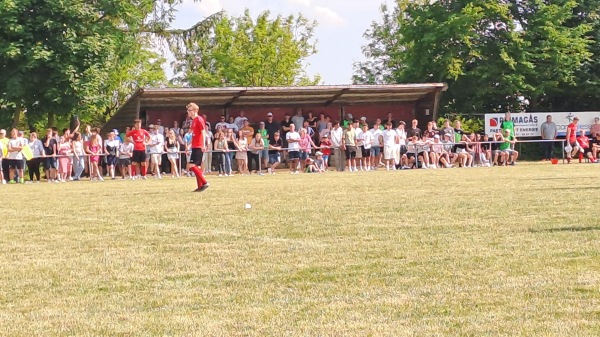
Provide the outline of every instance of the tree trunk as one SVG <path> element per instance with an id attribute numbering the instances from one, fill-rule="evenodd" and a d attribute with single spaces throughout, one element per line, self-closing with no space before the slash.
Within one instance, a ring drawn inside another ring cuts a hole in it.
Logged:
<path id="1" fill-rule="evenodd" d="M 54 127 L 55 125 L 55 117 L 54 112 L 50 111 L 49 113 L 48 111 L 48 120 L 47 127 Z"/>
<path id="2" fill-rule="evenodd" d="M 23 109 L 20 107 L 18 107 L 15 111 L 13 117 L 12 127 L 10 128 L 17 128 L 20 122 L 22 113 L 23 113 Z"/>

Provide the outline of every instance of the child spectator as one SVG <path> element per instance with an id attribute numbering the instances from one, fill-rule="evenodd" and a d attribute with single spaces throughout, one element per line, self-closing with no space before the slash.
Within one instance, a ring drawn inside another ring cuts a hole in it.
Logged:
<path id="1" fill-rule="evenodd" d="M 326 169 L 328 169 L 329 165 L 329 159 L 331 154 L 331 150 L 332 144 L 328 136 L 324 135 L 320 143 L 321 152 L 323 157 L 325 170 Z"/>
<path id="2" fill-rule="evenodd" d="M 133 143 L 130 142 L 130 137 L 125 138 L 125 142 L 120 145 L 119 150 L 119 166 L 121 174 L 123 179 L 130 178 L 128 179 L 133 179 L 131 167 L 131 159 L 133 152 Z"/>

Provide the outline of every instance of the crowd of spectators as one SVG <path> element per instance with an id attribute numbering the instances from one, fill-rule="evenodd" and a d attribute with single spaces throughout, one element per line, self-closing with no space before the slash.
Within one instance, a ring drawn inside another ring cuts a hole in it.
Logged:
<path id="1" fill-rule="evenodd" d="M 291 174 L 324 172 L 331 170 L 355 172 L 360 171 L 415 169 L 463 168 L 515 165 L 520 154 L 515 149 L 516 138 L 513 123 L 508 113 L 501 127 L 501 132 L 491 135 L 464 132 L 460 121 L 445 120 L 441 127 L 431 120 L 422 131 L 416 119 L 411 121 L 408 127 L 404 121 L 396 122 L 389 113 L 386 120 L 376 119 L 370 125 L 364 116 L 356 120 L 348 113 L 342 121 L 332 120 L 324 114 L 304 116 L 299 112 L 293 116 L 287 115 L 281 123 L 274 121 L 272 113 L 268 113 L 264 121 L 250 121 L 243 111 L 236 117 L 221 116 L 213 128 L 207 121 L 205 137 L 206 149 L 203 160 L 204 173 L 214 172 L 220 177 L 253 174 L 274 174 L 280 167 L 286 167 Z M 22 131 L 12 129 L 8 138 L 5 130 L 0 130 L 0 148 L 2 168 L 0 175 L 2 183 L 24 183 L 26 167 L 30 182 L 40 182 L 42 167 L 46 181 L 53 183 L 81 180 L 84 176 L 93 181 L 108 179 L 136 179 L 137 175 L 131 161 L 134 146 L 129 136 L 130 126 L 123 131 L 113 130 L 102 137 L 99 129 L 87 125 L 83 131 L 63 129 L 61 133 L 55 128 L 48 128 L 41 139 L 35 131 L 26 137 Z M 150 135 L 146 145 L 148 173 L 158 179 L 169 173 L 174 178 L 191 174 L 185 170 L 190 148 L 191 135 L 189 119 L 182 122 L 181 128 L 176 120 L 171 128 L 163 126 L 161 120 L 157 119 L 147 127 Z M 585 130 L 577 129 L 578 117 L 568 127 L 565 148 L 568 162 L 576 156 L 596 163 L 600 150 L 600 119 L 596 118 L 590 130 L 591 138 L 587 138 Z M 549 115 L 541 128 L 541 137 L 545 140 L 556 140 L 556 126 Z M 542 143 L 544 160 L 552 158 L 553 143 Z"/>

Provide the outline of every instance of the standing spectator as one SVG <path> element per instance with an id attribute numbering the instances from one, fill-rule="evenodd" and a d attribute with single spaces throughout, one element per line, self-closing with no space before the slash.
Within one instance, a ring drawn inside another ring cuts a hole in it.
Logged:
<path id="1" fill-rule="evenodd" d="M 219 173 L 218 177 L 227 176 L 228 174 L 225 168 L 225 160 L 228 151 L 228 146 L 227 141 L 223 132 L 218 132 L 216 136 L 216 140 L 214 145 L 215 157 Z"/>
<path id="2" fill-rule="evenodd" d="M 450 134 L 451 141 L 454 141 L 455 137 L 454 136 L 454 128 L 451 127 L 450 123 L 451 123 L 449 119 L 445 119 L 447 120 L 444 120 L 443 129 L 442 127 L 441 133 L 445 135 L 446 134 Z"/>
<path id="3" fill-rule="evenodd" d="M 307 132 L 305 128 L 301 129 L 299 133 L 300 137 L 299 146 L 300 144 L 300 159 L 301 171 L 304 171 L 306 163 L 306 161 L 309 157 L 312 147 L 316 147 L 312 139 Z"/>
<path id="4" fill-rule="evenodd" d="M 341 124 L 342 129 L 345 130 L 347 129 L 349 125 L 353 123 L 353 115 L 350 113 L 349 112 L 343 120 Z"/>
<path id="5" fill-rule="evenodd" d="M 330 138 L 332 145 L 333 149 L 332 164 L 338 172 L 343 172 L 345 169 L 345 152 L 342 148 L 343 138 L 343 130 L 340 125 L 339 121 L 334 121 L 332 130 L 330 133 Z"/>
<path id="6" fill-rule="evenodd" d="M 270 140 L 269 145 L 269 162 L 270 166 L 267 171 L 271 174 L 275 174 L 275 170 L 281 162 L 281 151 L 283 147 L 283 141 L 280 136 L 280 132 L 275 132 L 274 137 Z"/>
<path id="7" fill-rule="evenodd" d="M 394 161 L 396 169 L 401 167 L 401 162 L 403 161 L 407 162 L 406 158 L 407 148 L 407 133 L 405 130 L 405 122 L 400 120 L 396 129 L 395 129 L 397 137 L 396 141 L 396 145 L 394 149 Z"/>
<path id="8" fill-rule="evenodd" d="M 268 132 L 265 127 L 265 123 L 261 121 L 259 124 L 259 128 L 257 131 L 258 134 L 260 134 L 263 141 L 263 149 L 261 153 L 260 154 L 260 159 L 262 162 L 262 166 L 267 168 L 268 164 L 268 159 L 269 137 Z"/>
<path id="9" fill-rule="evenodd" d="M 297 167 L 298 169 L 298 164 L 300 157 L 300 141 L 301 139 L 299 134 L 295 130 L 295 124 L 290 124 L 289 131 L 286 136 L 289 150 L 288 154 L 290 162 L 290 174 L 298 174 Z"/>
<path id="10" fill-rule="evenodd" d="M 64 183 L 70 178 L 70 169 L 72 164 L 71 162 L 72 146 L 69 139 L 69 135 L 66 131 L 62 136 L 58 145 L 59 165 L 59 180 Z"/>
<path id="11" fill-rule="evenodd" d="M 24 183 L 24 158 L 21 149 L 26 145 L 24 141 L 18 137 L 18 131 L 15 127 L 11 131 L 11 138 L 8 142 L 8 155 L 7 159 L 9 168 L 9 183 Z"/>
<path id="12" fill-rule="evenodd" d="M 213 146 L 213 138 L 214 140 L 213 134 L 208 123 L 206 124 L 205 137 L 205 150 L 203 154 L 203 168 L 205 173 L 211 173 L 212 171 L 212 164 L 213 152 L 212 154 Z M 178 138 L 178 140 L 181 145 L 181 142 Z"/>
<path id="13" fill-rule="evenodd" d="M 385 163 L 386 170 L 390 171 L 390 166 L 394 171 L 396 168 L 394 161 L 394 154 L 397 142 L 398 142 L 398 137 L 396 131 L 392 129 L 392 123 L 388 121 L 385 125 L 386 129 L 382 133 L 383 149 L 384 147 L 383 154 L 383 159 Z"/>
<path id="14" fill-rule="evenodd" d="M 247 119 L 249 118 L 245 117 L 245 111 L 241 110 L 239 113 L 239 116 L 234 119 L 234 123 L 238 128 L 238 130 L 240 130 L 245 126 L 245 122 L 249 120 Z"/>
<path id="15" fill-rule="evenodd" d="M 215 131 L 221 130 L 224 131 L 228 128 L 228 124 L 225 119 L 227 118 L 223 115 L 221 115 L 219 119 L 219 122 L 215 124 Z"/>
<path id="16" fill-rule="evenodd" d="M 163 125 L 162 127 L 162 123 L 161 119 L 157 119 L 156 122 L 155 129 L 156 127 L 156 132 L 164 137 L 165 133 L 165 129 Z"/>
<path id="17" fill-rule="evenodd" d="M 319 119 L 317 122 L 317 131 L 321 138 L 323 136 L 322 131 L 328 128 L 328 123 L 323 112 L 319 114 Z"/>
<path id="18" fill-rule="evenodd" d="M 306 121 L 310 124 L 307 125 L 315 131 L 317 130 L 317 117 L 315 116 L 313 116 L 313 112 L 309 110 L 308 115 L 305 121 Z"/>
<path id="19" fill-rule="evenodd" d="M 76 132 L 73 135 L 71 143 L 73 156 L 73 162 L 74 174 L 73 181 L 79 181 L 84 170 L 85 164 L 85 150 L 82 138 L 80 133 Z M 126 140 L 129 138 L 125 138 Z"/>
<path id="20" fill-rule="evenodd" d="M 397 126 L 396 122 L 393 120 L 393 116 L 391 112 L 389 112 L 387 113 L 387 117 L 385 123 L 385 124 L 390 123 L 392 124 L 392 129 L 396 128 Z"/>
<path id="21" fill-rule="evenodd" d="M 123 179 L 129 178 L 130 179 L 134 179 L 131 168 L 131 159 L 134 149 L 133 145 L 130 141 L 130 137 L 126 137 L 124 143 L 120 144 L 119 151 L 119 166 L 121 174 Z"/>
<path id="22" fill-rule="evenodd" d="M 225 154 L 225 169 L 226 173 L 225 176 L 229 176 L 233 175 L 233 161 L 235 154 L 237 150 L 237 143 L 233 128 L 227 130 L 226 138 L 228 150 Z M 242 130 L 238 131 L 242 133 Z"/>
<path id="23" fill-rule="evenodd" d="M 552 120 L 552 116 L 547 114 L 546 120 L 541 126 L 540 131 L 541 129 L 541 138 L 546 141 L 542 143 L 543 157 L 543 161 L 550 160 L 552 159 L 554 143 L 550 140 L 555 140 L 557 135 L 557 131 L 556 124 Z"/>
<path id="24" fill-rule="evenodd" d="M 229 129 L 231 129 L 235 132 L 233 133 L 237 133 L 240 129 L 235 123 L 234 121 L 235 121 L 233 116 L 230 116 L 228 121 L 227 128 Z"/>
<path id="25" fill-rule="evenodd" d="M 291 118 L 292 122 L 295 126 L 295 130 L 299 130 L 298 131 L 303 128 L 304 122 L 304 118 L 302 115 L 302 110 L 303 109 L 299 108 L 297 109 L 296 110 L 296 114 Z"/>
<path id="26" fill-rule="evenodd" d="M 286 113 L 284 117 L 284 119 L 281 123 L 281 137 L 284 143 L 284 147 L 286 150 L 289 146 L 289 145 L 287 141 L 287 134 L 290 130 L 290 125 L 292 124 L 290 114 Z M 282 162 L 287 163 L 287 150 L 282 151 Z"/>
<path id="27" fill-rule="evenodd" d="M 264 143 L 261 134 L 257 133 L 249 145 L 249 152 L 247 152 L 249 157 L 248 165 L 250 173 L 252 170 L 252 161 L 256 162 L 256 174 L 263 175 L 260 160 L 261 162 L 261 154 L 264 149 Z"/>
<path id="28" fill-rule="evenodd" d="M 572 156 L 576 155 L 579 151 L 579 147 L 576 140 L 577 129 L 577 125 L 579 121 L 578 116 L 574 117 L 572 122 L 568 125 L 565 139 L 567 144 L 565 150 L 567 153 L 567 162 L 570 163 Z"/>
<path id="29" fill-rule="evenodd" d="M 2 145 L 2 151 L 0 154 L 0 158 L 7 158 L 8 152 L 8 146 L 9 138 L 6 137 L 6 130 L 4 129 L 0 129 L 0 142 Z M 2 161 L 2 166 L 3 184 L 6 183 L 9 179 L 9 167 L 7 159 Z"/>
<path id="30" fill-rule="evenodd" d="M 172 130 L 175 132 L 175 135 L 179 135 L 181 128 L 180 129 L 178 121 L 174 121 Z M 210 124 L 207 122 L 208 129 L 210 129 Z"/>
<path id="31" fill-rule="evenodd" d="M 121 143 L 126 141 L 125 140 L 127 137 L 128 139 L 127 134 L 131 131 L 131 127 L 127 126 L 125 129 L 125 132 L 121 133 L 120 136 Z"/>
<path id="32" fill-rule="evenodd" d="M 505 117 L 503 121 L 500 126 L 501 129 L 504 130 L 509 129 L 511 134 L 511 135 L 516 137 L 514 126 L 514 123 L 511 118 L 511 114 L 510 112 L 506 112 L 505 115 Z"/>
<path id="33" fill-rule="evenodd" d="M 44 148 L 44 167 L 47 180 L 50 183 L 57 182 L 57 163 L 56 159 L 57 149 L 57 143 L 53 136 L 53 131 L 50 127 L 47 130 L 46 136 L 42 139 L 42 143 Z"/>
<path id="34" fill-rule="evenodd" d="M 417 119 L 413 119 L 411 123 L 411 129 L 410 127 L 407 131 L 407 137 L 410 138 L 416 136 L 420 138 L 422 133 L 420 129 L 418 127 L 418 121 Z"/>
<path id="35" fill-rule="evenodd" d="M 3 142 L 0 142 L 0 165 L 1 165 L 6 161 L 4 158 L 4 152 L 5 146 Z M 6 184 L 6 180 L 4 178 L 4 173 L 2 169 L 0 169 L 0 180 L 2 185 Z"/>
<path id="36" fill-rule="evenodd" d="M 243 123 L 243 127 L 239 129 L 241 130 L 244 136 L 247 140 L 248 144 L 250 144 L 251 143 L 253 138 L 254 138 L 255 131 L 254 129 L 250 124 L 248 120 L 245 120 Z"/>
<path id="37" fill-rule="evenodd" d="M 370 171 L 373 166 L 371 159 L 371 150 L 372 140 L 373 134 L 368 130 L 368 126 L 366 123 L 362 125 L 363 131 L 361 135 L 362 143 L 362 154 L 361 171 L 364 165 L 364 171 Z"/>
<path id="38" fill-rule="evenodd" d="M 382 152 L 381 150 L 383 145 L 382 130 L 380 129 L 380 125 L 376 123 L 370 131 L 369 129 L 369 133 L 371 133 L 371 149 L 372 165 L 371 169 L 374 170 L 379 166 L 383 166 L 382 159 Z"/>
<path id="39" fill-rule="evenodd" d="M 31 149 L 34 157 L 27 161 L 27 165 L 30 179 L 33 183 L 35 177 L 37 182 L 40 182 L 40 166 L 42 158 L 44 154 L 44 150 L 42 142 L 38 139 L 36 131 L 30 133 L 29 145 Z M 0 156 L 1 159 L 1 153 Z"/>
<path id="40" fill-rule="evenodd" d="M 357 171 L 356 166 L 356 150 L 357 152 L 356 143 L 356 139 L 355 134 L 354 127 L 352 123 L 350 123 L 347 128 L 344 132 L 342 140 L 342 149 L 346 152 L 347 163 L 349 172 Z"/>
<path id="41" fill-rule="evenodd" d="M 237 148 L 237 152 L 235 153 L 235 157 L 237 161 L 238 167 L 238 172 L 242 175 L 248 174 L 248 150 L 249 152 L 248 146 L 248 142 L 246 138 L 243 134 L 243 131 L 239 131 L 238 135 L 238 139 L 236 143 Z"/>
<path id="42" fill-rule="evenodd" d="M 171 175 L 172 178 L 181 178 L 178 170 L 177 159 L 180 157 L 178 152 L 180 147 L 174 129 L 169 130 L 167 139 L 165 143 L 165 150 L 167 154 L 167 159 L 170 161 Z"/>
<path id="43" fill-rule="evenodd" d="M 320 147 L 322 150 L 323 157 L 325 168 L 326 169 L 328 169 L 329 165 L 329 160 L 331 153 L 332 142 L 330 140 L 327 135 L 324 135 L 321 140 L 319 148 Z"/>
<path id="44" fill-rule="evenodd" d="M 116 138 L 114 132 L 110 132 L 108 135 L 108 139 L 104 142 L 104 149 L 106 156 L 106 161 L 108 173 L 112 180 L 116 179 L 115 178 L 115 172 L 117 163 L 117 159 L 118 151 L 120 143 Z"/>
<path id="45" fill-rule="evenodd" d="M 104 181 L 100 173 L 99 168 L 99 164 L 100 156 L 99 156 L 102 152 L 102 147 L 99 145 L 97 137 L 91 137 L 90 142 L 86 150 L 89 155 L 90 155 L 89 159 L 90 165 L 90 180 L 93 181 L 96 179 L 100 181 Z"/>
<path id="46" fill-rule="evenodd" d="M 162 134 L 158 133 L 157 127 L 153 125 L 149 126 L 151 136 L 150 138 L 149 149 L 151 166 L 151 170 L 153 173 L 155 178 L 162 179 L 160 168 L 161 163 L 161 159 L 164 146 L 164 138 Z"/>
<path id="47" fill-rule="evenodd" d="M 427 128 L 424 132 L 423 130 L 423 140 L 433 140 L 434 136 L 439 133 L 434 129 L 434 122 L 431 121 L 427 123 Z"/>
<path id="48" fill-rule="evenodd" d="M 192 120 L 189 116 L 186 116 L 186 118 L 182 126 L 183 131 L 187 134 L 191 126 Z M 225 117 L 223 116 L 222 120 L 223 122 L 225 121 Z"/>
<path id="49" fill-rule="evenodd" d="M 211 130 L 212 129 L 211 124 L 208 120 L 208 116 L 205 114 L 203 114 L 202 117 L 205 121 L 207 123 L 205 124 L 207 128 L 207 130 Z"/>
<path id="50" fill-rule="evenodd" d="M 599 117 L 595 117 L 594 120 L 594 124 L 592 124 L 590 128 L 591 138 L 598 138 L 600 135 L 600 119 Z"/>
<path id="51" fill-rule="evenodd" d="M 274 137 L 275 132 L 279 132 L 281 127 L 280 124 L 274 121 L 272 112 L 267 113 L 267 120 L 265 124 L 265 128 L 267 131 L 268 135 L 268 139 L 269 141 L 275 138 Z"/>

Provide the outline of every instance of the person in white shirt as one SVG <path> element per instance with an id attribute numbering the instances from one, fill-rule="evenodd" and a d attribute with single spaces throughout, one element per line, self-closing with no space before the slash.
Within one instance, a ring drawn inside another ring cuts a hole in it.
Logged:
<path id="1" fill-rule="evenodd" d="M 221 115 L 218 123 L 215 124 L 215 131 L 219 131 L 220 130 L 224 132 L 227 130 L 228 126 L 228 124 L 225 119 L 226 119 L 224 115 Z"/>
<path id="2" fill-rule="evenodd" d="M 300 157 L 300 146 L 299 141 L 300 143 L 301 138 L 299 133 L 295 131 L 295 124 L 290 124 L 290 131 L 286 134 L 286 139 L 288 143 L 288 158 L 291 162 L 290 167 L 290 174 L 298 174 L 297 170 Z"/>
<path id="3" fill-rule="evenodd" d="M 340 172 L 343 172 L 345 168 L 345 152 L 341 148 L 342 143 L 343 131 L 338 121 L 335 121 L 329 137 L 331 141 L 333 150 L 332 165 L 335 166 L 336 170 Z"/>
<path id="4" fill-rule="evenodd" d="M 382 131 L 378 125 L 374 125 L 374 126 L 369 132 L 371 135 L 371 153 L 372 169 L 374 170 L 379 165 L 383 166 L 382 159 L 382 153 L 381 149 L 383 144 Z"/>
<path id="5" fill-rule="evenodd" d="M 213 140 L 214 136 L 209 127 L 207 122 L 207 128 L 205 131 L 205 148 L 204 146 L 205 151 L 203 153 L 203 164 L 202 166 L 204 170 L 204 173 L 211 173 L 212 169 L 212 160 Z"/>
<path id="6" fill-rule="evenodd" d="M 8 154 L 7 158 L 9 167 L 9 183 L 24 183 L 24 168 L 25 164 L 23 155 L 21 151 L 26 144 L 25 143 L 23 138 L 18 137 L 18 129 L 11 129 L 11 138 L 8 142 Z M 16 178 L 19 181 L 15 181 Z"/>
<path id="7" fill-rule="evenodd" d="M 160 179 L 162 178 L 160 170 L 161 160 L 163 150 L 164 146 L 164 136 L 158 133 L 156 128 L 154 125 L 150 125 L 149 129 L 151 134 L 148 150 L 150 154 L 151 160 L 151 168 L 154 174 L 154 177 Z"/>
<path id="8" fill-rule="evenodd" d="M 396 131 L 392 129 L 392 123 L 388 121 L 385 125 L 386 129 L 382 132 L 382 136 L 384 148 L 383 155 L 384 163 L 385 161 L 386 170 L 390 171 L 390 167 L 395 170 L 396 168 L 394 164 L 394 153 L 397 143 L 398 137 Z"/>
<path id="9" fill-rule="evenodd" d="M 131 155 L 132 157 L 134 147 L 130 140 L 130 137 L 126 137 L 125 142 L 119 145 L 119 166 L 121 174 L 123 179 L 129 178 L 130 179 L 134 179 L 132 175 L 131 160 Z"/>
<path id="10" fill-rule="evenodd" d="M 400 166 L 401 162 L 406 160 L 406 147 L 407 133 L 405 130 L 405 123 L 402 121 L 400 121 L 397 128 L 395 130 L 398 137 L 397 140 L 396 146 L 394 150 L 394 160 L 397 167 Z"/>
<path id="11" fill-rule="evenodd" d="M 361 134 L 362 142 L 362 158 L 361 165 L 360 169 L 363 170 L 363 165 L 365 171 L 370 171 L 372 167 L 371 156 L 371 149 L 372 139 L 373 135 L 368 131 L 368 126 L 366 123 L 362 125 L 363 131 Z"/>
<path id="12" fill-rule="evenodd" d="M 245 117 L 245 111 L 241 110 L 239 113 L 239 116 L 234 119 L 234 124 L 237 126 L 238 130 L 239 130 L 244 127 L 244 122 L 249 120 L 247 119 L 249 118 Z"/>
<path id="13" fill-rule="evenodd" d="M 164 136 L 165 132 L 165 129 L 163 125 L 162 127 L 162 123 L 161 119 L 157 119 L 156 122 L 156 127 L 157 133 Z"/>

